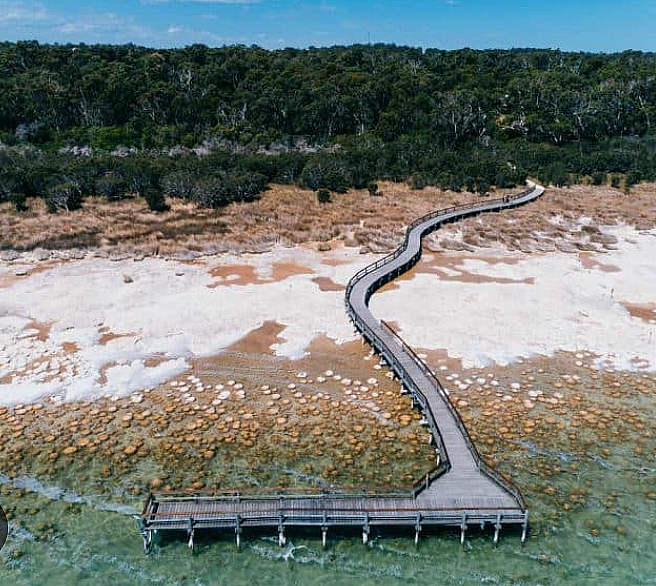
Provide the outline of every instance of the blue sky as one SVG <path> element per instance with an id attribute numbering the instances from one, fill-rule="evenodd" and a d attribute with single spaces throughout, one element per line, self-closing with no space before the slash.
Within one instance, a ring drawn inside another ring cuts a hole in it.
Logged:
<path id="1" fill-rule="evenodd" d="M 513 0 L 285 0 L 91 0 L 87 2 L 68 0 L 0 0 L 0 40 L 36 39 L 43 42 L 132 43 L 150 46 L 171 47 L 200 43 L 214 46 L 234 43 L 255 44 L 268 48 L 320 46 L 372 42 L 383 42 L 450 49 L 467 46 L 475 48 L 554 47 L 566 50 L 619 51 L 627 49 L 656 50 L 656 0 L 555 0 L 536 2 Z"/>

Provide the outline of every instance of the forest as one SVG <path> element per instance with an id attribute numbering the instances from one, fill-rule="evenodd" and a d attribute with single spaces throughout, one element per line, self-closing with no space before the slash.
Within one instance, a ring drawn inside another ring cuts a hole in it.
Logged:
<path id="1" fill-rule="evenodd" d="M 0 43 L 0 202 L 10 201 L 21 211 L 30 197 L 43 197 L 50 211 L 77 209 L 87 195 L 98 195 L 114 201 L 141 195 L 153 211 L 167 209 L 166 197 L 187 198 L 202 206 L 216 207 L 257 198 L 270 182 L 296 184 L 320 193 L 322 202 L 351 187 L 366 188 L 375 196 L 377 180 L 409 181 L 414 189 L 429 185 L 486 194 L 492 186 L 514 187 L 530 176 L 548 184 L 563 185 L 580 182 L 621 186 L 628 192 L 634 183 L 656 180 L 656 54 L 633 52 L 617 54 L 566 53 L 555 50 L 428 50 L 390 45 L 366 45 L 269 51 L 257 47 L 231 46 L 217 48 L 195 45 L 180 49 L 155 49 L 133 46 L 42 45 L 36 42 Z"/>

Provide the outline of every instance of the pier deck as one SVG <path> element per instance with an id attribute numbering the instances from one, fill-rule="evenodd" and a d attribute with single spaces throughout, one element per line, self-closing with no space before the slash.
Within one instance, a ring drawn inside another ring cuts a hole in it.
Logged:
<path id="1" fill-rule="evenodd" d="M 436 467 L 406 491 L 388 494 L 344 491 L 322 492 L 293 489 L 265 494 L 248 493 L 243 491 L 209 495 L 187 493 L 175 494 L 159 493 L 149 495 L 139 521 L 145 552 L 150 549 L 155 531 L 186 531 L 192 548 L 196 530 L 223 529 L 235 531 L 238 546 L 243 528 L 276 529 L 281 545 L 285 540 L 285 527 L 320 527 L 324 544 L 330 527 L 361 527 L 365 543 L 372 526 L 400 526 L 414 528 L 416 541 L 422 528 L 432 526 L 451 526 L 460 528 L 462 541 L 469 526 L 492 527 L 496 541 L 503 525 L 514 525 L 522 527 L 522 542 L 526 536 L 528 513 L 519 490 L 507 479 L 486 464 L 479 455 L 461 419 L 438 380 L 426 365 L 387 324 L 376 319 L 368 308 L 369 299 L 376 290 L 414 266 L 421 256 L 421 238 L 444 224 L 481 213 L 518 207 L 539 197 L 545 191 L 541 186 L 531 185 L 529 189 L 515 196 L 483 201 L 476 205 L 457 206 L 437 211 L 418 219 L 408 227 L 403 244 L 393 253 L 360 271 L 349 282 L 345 297 L 346 311 L 357 329 L 388 364 L 423 415 L 430 430 L 432 442 L 436 448 Z"/>

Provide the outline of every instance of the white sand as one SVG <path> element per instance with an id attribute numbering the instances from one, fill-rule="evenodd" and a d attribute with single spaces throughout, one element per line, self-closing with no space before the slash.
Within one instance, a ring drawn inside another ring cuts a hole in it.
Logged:
<path id="1" fill-rule="evenodd" d="M 0 384 L 0 404 L 26 403 L 47 395 L 69 400 L 106 394 L 123 395 L 155 386 L 186 370 L 189 357 L 214 355 L 271 319 L 284 326 L 283 342 L 273 348 L 280 357 L 300 358 L 316 335 L 324 334 L 340 343 L 357 339 L 343 309 L 343 291 L 322 291 L 311 279 L 323 275 L 344 286 L 352 274 L 377 257 L 346 249 L 324 254 L 302 248 L 278 249 L 268 254 L 218 257 L 192 265 L 155 259 L 113 262 L 100 259 L 88 259 L 59 265 L 0 289 L 0 378 L 12 374 L 12 384 Z M 622 267 L 618 273 L 583 268 L 577 255 L 561 253 L 529 255 L 485 248 L 481 254 L 518 259 L 518 264 L 490 264 L 469 253 L 461 266 L 468 273 L 520 280 L 531 277 L 535 284 L 472 283 L 442 280 L 437 275 L 419 274 L 411 280 L 398 282 L 401 288 L 373 296 L 372 309 L 377 316 L 400 324 L 402 336 L 414 347 L 448 350 L 450 356 L 462 359 L 465 366 L 482 366 L 493 362 L 504 364 L 522 356 L 588 349 L 619 369 L 653 368 L 656 364 L 656 325 L 631 316 L 619 302 L 642 303 L 656 302 L 655 264 L 656 233 L 638 233 L 624 226 L 605 230 L 619 237 L 619 250 L 596 256 L 599 262 Z M 226 284 L 210 289 L 218 280 L 207 272 L 218 264 L 252 265 L 263 278 L 271 274 L 273 263 L 290 261 L 313 270 L 313 274 L 294 275 L 277 282 L 244 285 Z M 53 324 L 48 339 L 39 342 L 27 327 L 31 320 Z M 327 258 L 340 258 L 348 262 L 334 267 L 320 262 Z M 105 331 L 125 336 L 99 344 Z M 64 353 L 62 343 L 76 343 L 77 351 Z M 144 362 L 155 355 L 161 359 L 156 366 L 145 366 Z M 445 275 L 458 276 L 460 266 L 444 271 Z M 12 274 L 12 266 L 3 264 L 0 273 Z M 125 283 L 122 275 L 131 275 L 133 283 Z M 647 361 L 639 364 L 630 361 L 637 357 Z"/>
<path id="2" fill-rule="evenodd" d="M 600 263 L 619 267 L 621 272 L 604 272 L 598 268 L 584 269 L 577 255 L 557 252 L 541 255 L 527 255 L 486 248 L 483 255 L 518 260 L 517 264 L 491 264 L 475 258 L 475 253 L 461 264 L 463 271 L 474 274 L 518 280 L 533 278 L 535 284 L 466 283 L 442 280 L 436 275 L 419 274 L 412 280 L 399 282 L 400 288 L 372 297 L 371 308 L 376 315 L 399 324 L 403 337 L 411 346 L 434 349 L 446 348 L 450 356 L 462 359 L 464 367 L 484 366 L 492 362 L 506 364 L 521 356 L 550 355 L 559 350 L 569 351 L 588 350 L 602 357 L 599 361 L 619 369 L 637 369 L 631 359 L 642 358 L 645 368 L 656 367 L 656 325 L 631 316 L 619 302 L 656 303 L 656 232 L 638 233 L 629 227 L 613 227 L 604 229 L 619 239 L 618 250 L 595 256 Z"/>
<path id="3" fill-rule="evenodd" d="M 329 256 L 350 258 L 349 265 L 329 266 L 321 263 L 323 256 L 313 251 L 281 248 L 269 254 L 235 257 L 226 255 L 197 266 L 151 258 L 140 262 L 91 259 L 68 263 L 34 275 L 0 291 L 0 377 L 20 371 L 10 384 L 0 385 L 0 404 L 31 401 L 45 395 L 58 395 L 67 400 L 104 394 L 125 395 L 145 387 L 152 387 L 185 370 L 189 356 L 208 356 L 218 353 L 270 319 L 285 326 L 284 342 L 275 346 L 276 354 L 298 359 L 315 337 L 322 333 L 339 342 L 355 339 L 354 332 L 343 311 L 343 292 L 324 292 L 310 279 L 324 275 L 345 284 L 353 273 L 372 260 L 349 248 Z M 251 285 L 208 286 L 218 281 L 207 270 L 217 264 L 252 264 L 262 278 L 270 276 L 273 263 L 291 261 L 314 270 L 314 274 L 295 275 L 276 282 Z M 53 325 L 46 342 L 24 337 L 32 333 L 23 329 L 31 319 Z M 22 368 L 46 355 L 54 356 L 60 368 L 51 371 L 49 362 L 44 372 L 54 374 L 44 379 L 43 372 L 21 372 Z M 61 359 L 61 348 L 63 343 L 75 343 L 80 350 Z M 101 345 L 102 327 L 114 334 L 129 334 Z M 153 355 L 169 359 L 155 367 L 144 367 L 144 361 Z M 131 275 L 133 282 L 125 284 L 123 275 Z M 103 369 L 107 380 L 100 382 Z"/>

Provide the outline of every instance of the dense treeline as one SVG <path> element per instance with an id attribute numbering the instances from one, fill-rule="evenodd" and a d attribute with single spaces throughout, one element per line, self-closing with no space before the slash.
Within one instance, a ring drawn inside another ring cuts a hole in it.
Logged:
<path id="1" fill-rule="evenodd" d="M 531 175 L 559 185 L 586 177 L 599 184 L 621 173 L 626 185 L 656 177 L 656 55 L 633 52 L 605 55 L 540 50 L 440 51 L 383 45 L 273 51 L 242 47 L 209 48 L 197 45 L 175 50 L 156 50 L 131 46 L 55 46 L 25 42 L 0 44 L 0 143 L 0 200 L 12 200 L 20 210 L 29 196 L 43 196 L 52 210 L 77 207 L 85 195 L 93 193 L 116 199 L 134 194 L 143 195 L 154 210 L 166 207 L 162 195 L 190 198 L 205 206 L 254 199 L 270 181 L 294 183 L 316 190 L 342 191 L 351 186 L 365 187 L 376 178 L 409 180 L 417 187 L 430 184 L 485 193 L 491 184 L 509 188 Z"/>

